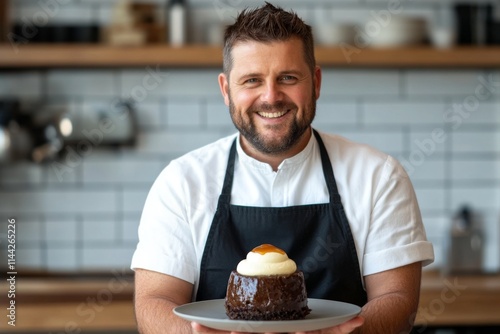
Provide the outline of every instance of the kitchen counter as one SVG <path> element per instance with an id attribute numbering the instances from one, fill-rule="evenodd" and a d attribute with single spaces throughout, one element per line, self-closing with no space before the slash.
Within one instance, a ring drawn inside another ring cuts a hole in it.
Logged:
<path id="1" fill-rule="evenodd" d="M 448 276 L 442 276 L 439 272 L 433 271 L 423 271 L 419 309 L 415 323 L 423 327 L 428 326 L 438 327 L 445 326 L 500 326 L 500 274 L 496 274 Z"/>
<path id="2" fill-rule="evenodd" d="M 133 276 L 118 273 L 113 276 L 81 277 L 17 277 L 15 289 L 16 320 L 15 327 L 10 326 L 4 319 L 0 324 L 0 332 L 6 332 L 13 333 L 31 331 L 62 333 L 76 333 L 94 331 L 128 333 L 137 333 L 132 301 L 133 293 Z M 8 291 L 7 283 L 1 282 L 0 287 L 3 296 Z M 3 297 L 1 308 L 5 311 Z"/>
<path id="3" fill-rule="evenodd" d="M 18 278 L 16 285 L 16 327 L 9 326 L 5 320 L 0 323 L 0 331 L 18 332 L 25 331 L 61 331 L 65 333 L 76 333 L 80 331 L 98 330 L 108 332 L 113 331 L 135 333 L 136 329 L 132 300 L 133 292 L 132 277 L 118 276 L 82 279 L 44 277 L 40 278 Z M 422 327 L 466 326 L 500 325 L 500 275 L 441 276 L 438 272 L 424 271 L 422 282 L 420 305 L 416 320 L 416 324 Z M 3 282 L 0 285 L 2 291 L 7 291 L 7 284 Z"/>

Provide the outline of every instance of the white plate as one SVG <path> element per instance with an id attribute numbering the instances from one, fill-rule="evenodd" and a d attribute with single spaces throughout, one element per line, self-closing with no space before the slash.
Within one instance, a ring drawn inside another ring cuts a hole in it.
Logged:
<path id="1" fill-rule="evenodd" d="M 331 327 L 342 323 L 354 317 L 360 313 L 361 308 L 356 305 L 335 301 L 309 298 L 307 306 L 311 309 L 311 313 L 303 319 L 299 320 L 275 321 L 232 320 L 227 317 L 224 306 L 224 299 L 209 300 L 205 301 L 191 303 L 176 307 L 173 312 L 183 319 L 196 322 L 204 326 L 215 329 L 229 331 L 252 332 L 258 333 L 275 332 L 311 331 Z"/>

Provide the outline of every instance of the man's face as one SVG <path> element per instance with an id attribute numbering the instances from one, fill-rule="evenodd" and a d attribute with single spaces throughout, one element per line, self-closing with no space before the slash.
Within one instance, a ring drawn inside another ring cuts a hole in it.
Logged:
<path id="1" fill-rule="evenodd" d="M 262 43 L 254 41 L 242 42 L 235 45 L 232 50 L 233 66 L 228 79 L 225 75 L 221 74 L 218 79 L 226 103 L 229 107 L 232 120 L 246 142 L 261 153 L 275 155 L 290 152 L 300 141 L 309 140 L 303 136 L 313 120 L 315 115 L 316 101 L 319 96 L 321 73 L 318 67 L 312 74 L 304 58 L 302 42 L 298 39 L 294 38 L 283 42 Z"/>

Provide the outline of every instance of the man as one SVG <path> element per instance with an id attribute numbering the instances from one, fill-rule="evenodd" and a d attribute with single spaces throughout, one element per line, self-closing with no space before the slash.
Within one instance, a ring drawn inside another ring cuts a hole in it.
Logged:
<path id="1" fill-rule="evenodd" d="M 250 249 L 260 244 L 271 243 L 285 250 L 304 272 L 309 297 L 344 301 L 362 306 L 361 316 L 335 327 L 324 329 L 320 333 L 404 333 L 410 330 L 418 306 L 421 266 L 433 261 L 432 245 L 427 242 L 413 188 L 401 165 L 391 157 L 365 145 L 355 144 L 339 136 L 315 132 L 311 127 L 321 86 L 321 70 L 315 63 L 311 28 L 294 14 L 267 4 L 258 9 L 243 11 L 225 33 L 223 73 L 219 77 L 220 89 L 239 134 L 228 137 L 189 153 L 171 162 L 155 181 L 146 202 L 139 230 L 140 240 L 132 262 L 136 281 L 135 307 L 139 330 L 144 333 L 219 333 L 195 323 L 190 324 L 172 314 L 173 307 L 194 301 L 224 298 L 229 273 Z"/>

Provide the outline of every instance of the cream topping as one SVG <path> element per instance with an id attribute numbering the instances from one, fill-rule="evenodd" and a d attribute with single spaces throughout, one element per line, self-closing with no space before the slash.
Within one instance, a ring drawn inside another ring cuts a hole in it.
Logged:
<path id="1" fill-rule="evenodd" d="M 291 274 L 296 271 L 297 267 L 294 261 L 288 258 L 286 253 L 282 254 L 277 252 L 269 252 L 262 254 L 252 251 L 247 254 L 247 258 L 241 261 L 240 262 L 237 267 L 237 272 L 242 275 L 248 276 L 269 275 L 282 275 Z"/>

